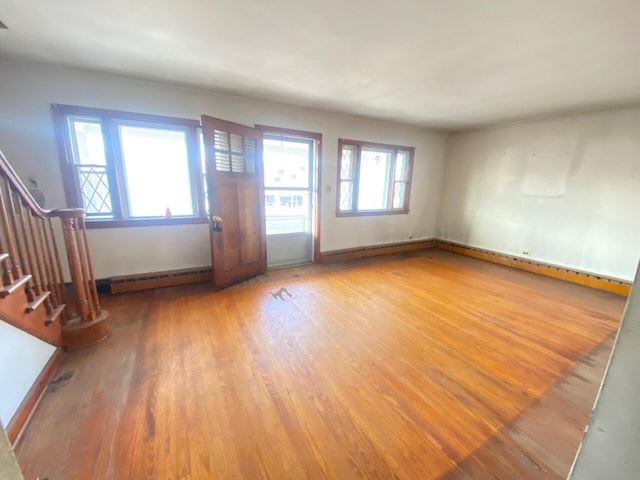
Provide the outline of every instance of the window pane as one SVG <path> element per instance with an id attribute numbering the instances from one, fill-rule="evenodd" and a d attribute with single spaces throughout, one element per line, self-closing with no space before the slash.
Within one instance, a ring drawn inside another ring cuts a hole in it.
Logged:
<path id="1" fill-rule="evenodd" d="M 74 153 L 74 163 L 88 165 L 106 165 L 104 146 L 101 125 L 99 122 L 93 121 L 70 119 L 71 129 L 75 138 Z"/>
<path id="2" fill-rule="evenodd" d="M 199 143 L 200 165 L 202 175 L 201 179 L 203 188 L 204 198 L 204 204 L 205 212 L 209 217 L 210 213 L 210 204 L 208 187 L 207 180 L 207 176 L 206 159 L 204 137 L 202 129 L 199 129 L 198 139 Z"/>
<path id="3" fill-rule="evenodd" d="M 305 233 L 310 232 L 311 221 L 310 194 L 309 190 L 265 190 L 265 201 L 266 231 L 268 235 L 287 233 Z"/>
<path id="4" fill-rule="evenodd" d="M 184 131 L 126 126 L 120 125 L 119 130 L 129 203 L 129 213 L 132 217 L 155 216 L 164 216 L 167 208 L 176 216 L 194 214 L 187 148 L 187 137 Z"/>
<path id="5" fill-rule="evenodd" d="M 395 179 L 398 181 L 403 180 L 403 181 L 407 179 L 408 171 L 409 156 L 409 152 L 405 151 L 399 151 L 396 158 Z"/>
<path id="6" fill-rule="evenodd" d="M 94 166 L 83 166 L 76 166 L 77 179 L 82 198 L 83 208 L 85 209 L 88 216 L 112 216 L 112 208 L 106 167 Z"/>
<path id="7" fill-rule="evenodd" d="M 362 149 L 361 154 L 358 189 L 358 210 L 382 210 L 388 208 L 389 171 L 391 163 L 391 152 L 385 151 Z"/>
<path id="8" fill-rule="evenodd" d="M 340 202 L 339 209 L 342 211 L 348 211 L 352 210 L 353 206 L 353 182 L 349 181 L 341 181 L 340 186 Z"/>
<path id="9" fill-rule="evenodd" d="M 353 180 L 354 174 L 354 170 L 356 154 L 357 150 L 355 146 L 343 145 L 342 150 L 342 154 L 340 168 L 340 176 L 341 180 Z"/>
<path id="10" fill-rule="evenodd" d="M 263 143 L 264 171 L 264 181 L 266 187 L 309 188 L 310 174 L 309 168 L 310 158 L 310 143 L 302 141 L 290 141 L 265 138 Z"/>
<path id="11" fill-rule="evenodd" d="M 404 208 L 405 189 L 406 183 L 404 182 L 395 182 L 394 190 L 393 205 L 393 209 L 400 209 Z"/>

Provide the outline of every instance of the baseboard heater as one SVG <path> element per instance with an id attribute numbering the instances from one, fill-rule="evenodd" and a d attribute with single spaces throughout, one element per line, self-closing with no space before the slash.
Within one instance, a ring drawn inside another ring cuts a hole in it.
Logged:
<path id="1" fill-rule="evenodd" d="M 480 248 L 443 240 L 438 240 L 434 243 L 436 248 L 510 267 L 583 285 L 627 296 L 631 288 L 631 282 L 622 279 L 556 265 L 543 262 L 524 257 L 517 256 Z"/>
<path id="2" fill-rule="evenodd" d="M 211 281 L 212 275 L 212 270 L 210 266 L 207 267 L 200 267 L 167 271 L 138 274 L 114 277 L 108 279 L 111 293 L 121 293 L 172 286 Z"/>
<path id="3" fill-rule="evenodd" d="M 321 252 L 320 257 L 320 263 L 330 263 L 367 257 L 412 251 L 430 248 L 434 246 L 434 239 L 425 239 L 423 240 L 386 244 L 374 245 L 334 251 Z"/>

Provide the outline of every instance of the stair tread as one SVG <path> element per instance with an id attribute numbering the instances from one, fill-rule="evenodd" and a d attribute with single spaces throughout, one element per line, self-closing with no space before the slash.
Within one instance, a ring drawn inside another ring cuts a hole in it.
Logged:
<path id="1" fill-rule="evenodd" d="M 65 304 L 61 304 L 53 310 L 53 312 L 49 315 L 45 321 L 45 325 L 47 325 L 47 326 L 56 321 L 61 314 L 64 310 L 65 308 Z"/>
<path id="2" fill-rule="evenodd" d="M 0 290 L 0 298 L 4 298 L 12 293 L 22 286 L 23 286 L 33 277 L 29 273 L 16 280 L 12 283 L 8 285 L 3 286 Z"/>
<path id="3" fill-rule="evenodd" d="M 25 310 L 28 313 L 32 312 L 35 310 L 50 296 L 51 292 L 49 291 L 44 291 L 39 295 L 32 301 L 27 304 Z"/>

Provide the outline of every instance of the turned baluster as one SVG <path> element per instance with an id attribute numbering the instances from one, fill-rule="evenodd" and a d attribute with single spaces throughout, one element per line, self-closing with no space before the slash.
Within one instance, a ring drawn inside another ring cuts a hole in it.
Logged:
<path id="1" fill-rule="evenodd" d="M 54 232 L 52 219 L 48 219 L 49 232 L 53 247 L 53 251 L 55 259 L 56 281 L 59 291 L 59 301 L 62 304 L 68 305 L 64 280 L 64 276 L 56 238 Z M 65 321 L 69 319 L 68 309 L 65 309 L 63 315 Z"/>
<path id="2" fill-rule="evenodd" d="M 52 310 L 52 306 L 57 306 L 57 298 L 51 265 L 51 260 L 46 240 L 46 236 L 44 226 L 44 219 L 38 217 L 37 222 L 37 231 L 36 233 L 39 238 L 41 246 L 41 253 L 42 251 L 41 261 L 45 275 L 47 289 L 50 293 L 49 297 L 46 301 L 47 307 Z"/>
<path id="3" fill-rule="evenodd" d="M 14 203 L 13 192 L 11 188 L 6 188 L 7 204 L 7 210 L 10 222 L 10 227 L 12 230 L 16 254 L 16 260 L 20 268 L 21 273 L 20 277 L 25 274 L 24 263 L 25 265 L 25 258 L 22 244 L 20 241 L 18 222 Z"/>
<path id="4" fill-rule="evenodd" d="M 83 283 L 88 302 L 91 319 L 95 318 L 96 313 L 90 286 L 89 278 L 86 266 L 85 246 L 82 240 L 82 236 L 81 232 L 82 228 L 81 221 L 83 220 L 79 218 L 75 218 L 75 229 L 80 257 L 80 261 Z"/>
<path id="5" fill-rule="evenodd" d="M 91 321 L 92 317 L 82 272 L 81 260 L 76 232 L 77 224 L 73 216 L 62 216 L 64 240 L 67 252 L 71 278 L 76 300 L 76 304 L 81 321 Z"/>
<path id="6" fill-rule="evenodd" d="M 4 272 L 6 277 L 4 283 L 9 284 L 22 277 L 22 269 L 16 252 L 16 248 L 14 240 L 13 232 L 10 225 L 9 216 L 8 216 L 3 192 L 0 189 L 0 219 L 5 236 L 7 252 L 9 255 L 9 261 L 5 263 L 5 268 Z"/>
<path id="7" fill-rule="evenodd" d="M 50 238 L 47 228 L 47 223 L 48 219 L 42 219 L 41 224 L 42 231 L 44 238 L 45 247 L 47 258 L 46 257 L 49 278 L 50 276 L 50 284 L 52 295 L 53 306 L 56 307 L 63 303 L 62 299 L 60 286 L 61 282 L 58 278 L 54 262 L 52 243 L 55 243 L 55 239 L 51 236 Z"/>
<path id="8" fill-rule="evenodd" d="M 32 274 L 37 278 L 36 282 L 41 290 L 44 286 L 46 289 L 44 273 L 42 266 L 42 256 L 40 250 L 40 245 L 36 235 L 38 219 L 31 212 L 27 212 L 28 228 L 30 234 L 29 236 L 33 250 L 35 259 L 35 263 L 32 269 Z"/>
<path id="9" fill-rule="evenodd" d="M 92 262 L 87 235 L 86 227 L 86 223 L 84 218 L 80 218 L 79 220 L 81 224 L 82 228 L 81 227 L 82 232 L 83 248 L 86 258 L 86 264 L 88 265 L 89 277 L 88 281 L 89 281 L 91 295 L 93 302 L 96 315 L 100 315 L 101 310 L 93 268 Z"/>
<path id="10" fill-rule="evenodd" d="M 42 294 L 41 283 L 38 279 L 35 266 L 37 264 L 35 255 L 31 245 L 30 244 L 29 239 L 33 237 L 33 230 L 27 227 L 27 220 L 25 220 L 25 216 L 30 217 L 31 213 L 28 209 L 24 209 L 19 199 L 17 203 L 18 217 L 20 221 L 20 226 L 25 249 L 26 259 L 28 263 L 28 270 L 26 264 L 24 268 L 32 274 L 32 295 L 34 298 Z"/>

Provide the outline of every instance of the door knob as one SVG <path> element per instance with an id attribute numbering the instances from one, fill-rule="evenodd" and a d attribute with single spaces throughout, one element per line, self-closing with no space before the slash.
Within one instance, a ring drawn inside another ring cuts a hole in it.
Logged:
<path id="1" fill-rule="evenodd" d="M 218 232 L 222 231 L 222 224 L 223 222 L 221 217 L 214 215 L 215 216 L 211 216 L 212 227 L 214 231 L 218 231 Z"/>

